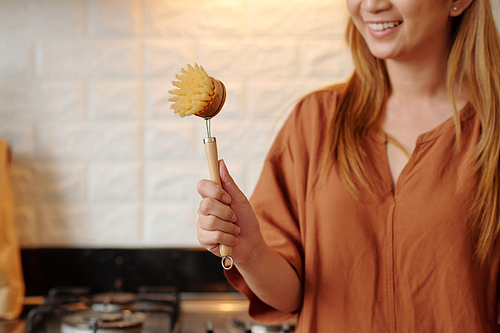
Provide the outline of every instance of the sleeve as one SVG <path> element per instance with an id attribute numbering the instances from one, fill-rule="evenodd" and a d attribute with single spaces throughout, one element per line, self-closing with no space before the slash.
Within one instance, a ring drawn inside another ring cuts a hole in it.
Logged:
<path id="1" fill-rule="evenodd" d="M 296 196 L 293 192 L 295 179 L 289 171 L 293 164 L 293 159 L 289 151 L 283 147 L 283 138 L 278 138 L 266 159 L 260 178 L 257 184 L 250 201 L 259 221 L 261 231 L 267 244 L 287 260 L 302 280 L 302 250 L 300 238 L 300 230 L 297 218 L 297 209 Z M 294 314 L 282 313 L 269 306 L 256 297 L 246 284 L 244 280 L 237 270 L 233 268 L 225 273 L 229 282 L 249 299 L 250 303 L 249 314 L 260 322 L 271 324 L 282 322 L 293 317 Z"/>
<path id="2" fill-rule="evenodd" d="M 317 115 L 321 114 L 321 103 L 317 97 L 310 96 L 298 103 L 278 135 L 266 158 L 260 178 L 250 199 L 251 204 L 258 218 L 261 230 L 265 240 L 271 248 L 286 259 L 297 273 L 302 282 L 304 276 L 303 225 L 305 218 L 305 206 L 310 170 L 311 160 L 316 159 L 315 153 L 310 151 L 310 147 L 315 147 L 321 136 L 317 129 L 326 121 Z M 258 321 L 267 324 L 277 324 L 294 317 L 296 313 L 283 313 L 262 302 L 248 287 L 236 268 L 225 272 L 227 278 L 231 285 L 246 296 L 250 302 L 249 314 Z"/>

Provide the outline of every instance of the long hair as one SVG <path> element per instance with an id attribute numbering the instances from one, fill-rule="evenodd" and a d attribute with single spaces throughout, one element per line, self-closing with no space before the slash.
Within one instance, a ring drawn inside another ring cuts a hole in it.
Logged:
<path id="1" fill-rule="evenodd" d="M 386 101 L 390 88 L 388 74 L 384 61 L 374 57 L 369 50 L 363 38 L 350 19 L 346 31 L 346 38 L 350 46 L 355 67 L 355 71 L 345 85 L 341 93 L 337 111 L 328 131 L 329 137 L 325 146 L 322 157 L 319 178 L 326 178 L 334 158 L 337 162 L 341 176 L 346 182 L 351 192 L 357 196 L 359 190 L 358 185 L 371 189 L 373 188 L 373 182 L 367 175 L 367 171 L 363 161 L 366 154 L 363 142 L 367 132 L 379 124 L 383 114 Z"/>
<path id="2" fill-rule="evenodd" d="M 500 232 L 499 213 L 499 204 L 500 108 L 500 40 L 492 14 L 490 0 L 474 0 L 468 8 L 458 17 L 454 18 L 453 39 L 447 66 L 447 89 L 453 107 L 458 151 L 460 140 L 460 127 L 459 114 L 454 101 L 454 89 L 458 86 L 460 90 L 465 91 L 470 102 L 477 111 L 481 124 L 481 137 L 476 149 L 475 156 L 477 183 L 476 191 L 471 212 L 471 234 L 475 244 L 475 257 L 481 264 L 485 261 Z M 385 62 L 374 57 L 353 22 L 349 20 L 346 31 L 346 39 L 351 49 L 355 70 L 341 92 L 335 116 L 329 128 L 328 139 L 323 152 L 320 171 L 320 178 L 327 177 L 334 159 L 338 165 L 340 174 L 353 194 L 357 195 L 361 186 L 373 192 L 374 188 L 373 181 L 367 175 L 364 142 L 367 132 L 381 124 L 387 99 L 391 89 Z"/>
<path id="3" fill-rule="evenodd" d="M 499 195 L 500 119 L 500 44 L 500 38 L 496 29 L 489 0 L 474 0 L 468 9 L 463 13 L 450 54 L 448 65 L 448 84 L 449 88 L 455 81 L 466 92 L 471 103 L 477 111 L 481 124 L 481 136 L 475 153 L 477 173 L 477 187 L 472 210 L 473 221 L 471 229 L 476 242 L 476 256 L 480 261 L 484 262 L 500 232 L 499 213 Z"/>

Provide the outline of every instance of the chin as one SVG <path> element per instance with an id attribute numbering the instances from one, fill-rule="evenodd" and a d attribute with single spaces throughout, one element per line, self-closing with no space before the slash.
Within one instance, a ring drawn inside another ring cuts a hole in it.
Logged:
<path id="1" fill-rule="evenodd" d="M 372 55 L 377 58 L 383 60 L 391 59 L 395 59 L 397 56 L 393 50 L 386 50 L 369 48 Z"/>

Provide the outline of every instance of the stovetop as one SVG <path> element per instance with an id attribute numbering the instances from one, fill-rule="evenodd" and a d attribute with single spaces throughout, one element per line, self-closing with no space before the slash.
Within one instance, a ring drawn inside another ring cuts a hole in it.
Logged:
<path id="1" fill-rule="evenodd" d="M 135 333 L 161 333 L 180 332 L 179 322 L 180 306 L 178 293 L 175 289 L 168 287 L 142 287 L 135 293 L 117 291 L 93 294 L 89 288 L 83 287 L 59 287 L 51 289 L 42 303 L 29 311 L 26 320 L 26 333 L 116 333 L 120 332 Z"/>
<path id="2" fill-rule="evenodd" d="M 248 301 L 229 285 L 220 266 L 220 259 L 203 249 L 185 249 L 59 248 L 43 248 L 38 249 L 21 249 L 26 288 L 25 307 L 20 319 L 10 321 L 0 320 L 0 333 L 61 333 L 61 327 L 87 326 L 87 330 L 103 333 L 114 333 L 108 326 L 121 320 L 125 326 L 119 332 L 133 333 L 138 330 L 137 322 L 143 322 L 139 333 L 161 333 L 212 332 L 218 333 L 241 332 L 293 332 L 293 323 L 268 327 L 252 321 L 248 315 Z M 64 288 L 56 286 L 86 286 L 74 301 L 66 300 L 63 307 L 52 299 L 54 294 L 64 294 Z M 174 286 L 175 290 L 157 290 L 164 284 Z M 78 318 L 63 318 L 69 315 L 78 315 Z M 114 303 L 128 304 L 117 308 Z M 54 305 L 59 308 L 55 311 L 49 307 Z"/>
<path id="3" fill-rule="evenodd" d="M 31 303 L 31 308 L 28 315 L 14 321 L 0 321 L 0 333 L 80 333 L 84 332 L 113 333 L 123 332 L 128 333 L 200 333 L 204 332 L 215 333 L 238 333 L 267 332 L 286 333 L 294 331 L 295 321 L 286 322 L 282 325 L 270 326 L 263 325 L 252 320 L 247 313 L 249 302 L 241 295 L 235 292 L 181 293 L 161 292 L 163 293 L 103 293 L 87 296 L 83 299 L 73 303 L 70 308 L 60 309 L 55 313 L 50 309 L 54 304 L 47 305 L 47 301 L 51 299 L 51 295 L 44 297 L 27 297 L 27 303 Z M 113 326 L 114 321 L 121 321 L 125 324 L 118 328 Z M 118 308 L 113 303 L 128 304 Z M 137 326 L 135 322 L 143 322 L 143 326 Z"/>

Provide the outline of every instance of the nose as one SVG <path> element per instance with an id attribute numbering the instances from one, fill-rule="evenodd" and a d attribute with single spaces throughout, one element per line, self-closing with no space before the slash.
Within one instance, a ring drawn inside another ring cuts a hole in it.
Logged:
<path id="1" fill-rule="evenodd" d="M 361 9 L 370 13 L 377 13 L 388 9 L 391 8 L 391 2 L 388 0 L 363 0 L 361 5 Z"/>

